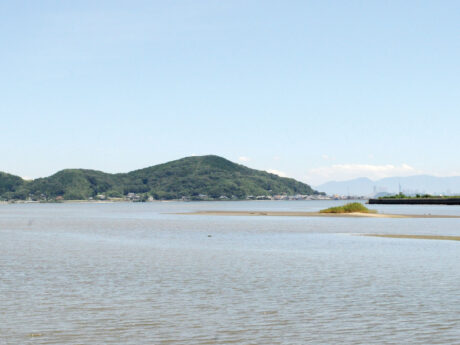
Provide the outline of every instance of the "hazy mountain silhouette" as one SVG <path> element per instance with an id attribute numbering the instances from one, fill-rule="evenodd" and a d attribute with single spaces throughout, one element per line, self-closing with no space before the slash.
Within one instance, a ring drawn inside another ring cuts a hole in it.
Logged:
<path id="1" fill-rule="evenodd" d="M 441 194 L 460 194 L 460 176 L 450 177 L 439 177 L 427 175 L 414 175 L 416 176 L 398 177 L 390 177 L 377 180 L 374 181 L 366 177 L 343 181 L 332 181 L 316 186 L 316 190 L 329 194 L 352 195 L 361 195 L 366 196 L 384 192 L 391 193 L 397 193 L 401 191 L 408 194 L 416 193 Z"/>

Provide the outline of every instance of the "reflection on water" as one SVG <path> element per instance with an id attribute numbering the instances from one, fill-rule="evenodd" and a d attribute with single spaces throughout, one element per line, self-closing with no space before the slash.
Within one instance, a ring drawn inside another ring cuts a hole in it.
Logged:
<path id="1" fill-rule="evenodd" d="M 355 233 L 389 233 L 459 235 L 460 219 L 389 219 L 184 216 L 169 214 L 173 212 L 216 209 L 312 211 L 331 206 L 333 202 L 218 202 L 198 203 L 0 205 L 0 344 L 336 344 L 456 344 L 460 338 L 460 242 L 431 241 L 350 236 Z M 378 211 L 390 213 L 460 214 L 460 208 L 445 206 L 407 208 L 394 206 Z"/>

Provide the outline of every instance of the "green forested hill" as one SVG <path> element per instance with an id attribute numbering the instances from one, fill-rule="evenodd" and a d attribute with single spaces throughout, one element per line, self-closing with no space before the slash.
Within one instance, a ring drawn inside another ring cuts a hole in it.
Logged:
<path id="1" fill-rule="evenodd" d="M 0 172 L 0 197 L 4 195 L 7 197 L 10 196 L 23 186 L 25 182 L 21 177 L 9 174 L 2 172 Z"/>
<path id="2" fill-rule="evenodd" d="M 193 199 L 204 198 L 216 199 L 222 196 L 241 199 L 250 196 L 285 194 L 290 195 L 299 194 L 308 195 L 317 193 L 310 186 L 292 179 L 282 177 L 262 171 L 251 169 L 227 160 L 221 157 L 209 155 L 210 156 L 189 157 L 139 170 L 121 174 L 110 174 L 94 170 L 74 169 L 63 170 L 49 177 L 41 178 L 31 181 L 25 181 L 16 176 L 0 173 L 0 199 L 26 199 L 30 197 L 37 200 L 61 198 L 71 200 L 94 198 L 98 195 L 104 195 L 108 197 L 122 197 L 133 193 L 144 199 L 150 196 L 156 199 L 178 199 L 184 197 Z"/>

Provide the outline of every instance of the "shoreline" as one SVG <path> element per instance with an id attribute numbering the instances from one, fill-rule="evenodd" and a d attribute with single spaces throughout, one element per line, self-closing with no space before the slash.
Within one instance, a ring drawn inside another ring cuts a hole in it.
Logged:
<path id="1" fill-rule="evenodd" d="M 460 218 L 460 216 L 452 215 L 420 215 L 398 214 L 361 213 L 331 213 L 309 212 L 300 212 L 278 211 L 197 211 L 193 212 L 174 213 L 181 215 L 229 216 L 264 216 L 287 217 L 328 217 L 363 218 Z"/>
<path id="2" fill-rule="evenodd" d="M 287 202 L 310 201 L 330 201 L 334 199 L 320 199 L 298 200 L 282 200 L 266 199 L 262 200 L 244 199 L 232 199 L 224 200 L 210 199 L 194 200 L 172 199 L 161 199 L 149 201 L 137 201 L 122 199 L 89 200 L 83 199 L 81 200 L 69 200 L 47 201 L 15 200 L 1 200 L 0 204 L 45 204 L 68 203 L 116 203 L 121 202 L 134 203 L 144 203 L 167 202 L 181 202 L 185 203 L 196 202 L 258 202 Z M 355 199 L 358 200 L 364 200 L 362 199 Z"/>

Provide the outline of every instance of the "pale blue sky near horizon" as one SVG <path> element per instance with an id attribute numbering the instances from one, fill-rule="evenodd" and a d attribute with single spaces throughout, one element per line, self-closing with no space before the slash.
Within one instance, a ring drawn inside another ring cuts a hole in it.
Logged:
<path id="1" fill-rule="evenodd" d="M 0 170 L 31 178 L 46 176 L 64 168 L 86 168 L 114 172 L 124 172 L 192 155 L 215 154 L 257 169 L 270 170 L 315 185 L 330 180 L 341 180 L 361 176 L 373 178 L 415 174 L 460 175 L 458 152 L 460 145 L 460 2 L 454 1 L 134 1 L 4 1 L 0 2 L 0 113 L 2 128 L 0 139 Z"/>

